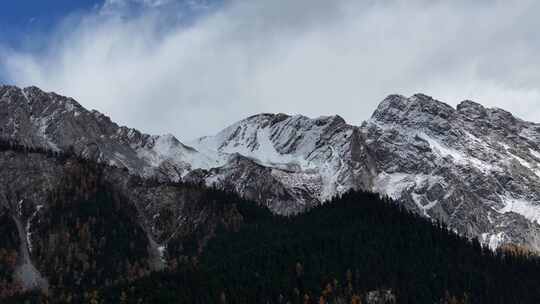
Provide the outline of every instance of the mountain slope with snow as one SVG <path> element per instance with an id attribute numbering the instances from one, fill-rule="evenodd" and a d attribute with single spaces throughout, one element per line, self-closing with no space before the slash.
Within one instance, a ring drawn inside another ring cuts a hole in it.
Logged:
<path id="1" fill-rule="evenodd" d="M 250 117 L 227 128 L 215 136 L 199 139 L 189 144 L 201 151 L 209 151 L 221 159 L 225 159 L 231 155 L 238 154 L 260 166 L 271 169 L 271 176 L 298 199 L 300 206 L 289 205 L 287 210 L 269 205 L 272 210 L 284 214 L 296 213 L 313 204 L 319 204 L 350 189 L 370 188 L 370 181 L 367 177 L 373 174 L 368 162 L 363 161 L 366 157 L 362 138 L 358 128 L 347 124 L 340 116 L 323 117 L 312 119 L 300 115 L 290 116 L 283 114 L 261 114 Z M 210 175 L 205 177 L 206 184 L 219 186 L 222 179 Z"/>
<path id="2" fill-rule="evenodd" d="M 493 248 L 505 242 L 525 244 L 539 250 L 539 227 L 535 217 L 540 210 L 540 178 L 538 174 L 540 160 L 537 156 L 540 146 L 538 139 L 540 125 L 523 121 L 500 109 L 489 109 L 470 101 L 463 101 L 455 109 L 428 96 L 419 94 L 409 98 L 398 96 L 390 96 L 382 102 L 371 118 L 363 127 L 368 139 L 368 145 L 379 172 L 374 182 L 374 190 L 401 200 L 410 208 L 432 218 L 442 220 L 462 234 L 479 237 Z"/>
<path id="3" fill-rule="evenodd" d="M 110 120 L 110 118 L 96 111 L 88 111 L 74 100 L 52 93 L 46 93 L 35 87 L 30 87 L 22 89 L 11 86 L 0 86 L 0 137 L 16 141 L 28 146 L 39 146 L 54 150 L 65 150 L 73 148 L 76 153 L 93 160 L 129 169 L 130 171 L 147 177 L 154 176 L 160 179 L 179 181 L 181 177 L 194 168 L 210 168 L 216 165 L 215 161 L 182 144 L 173 135 L 153 136 L 144 134 L 134 129 L 119 126 Z"/>
<path id="4" fill-rule="evenodd" d="M 88 111 L 72 99 L 45 92 L 33 87 L 24 89 L 0 85 L 0 136 L 31 146 L 40 146 L 56 150 L 74 149 L 76 153 L 90 159 L 127 169 L 130 173 L 165 181 L 185 181 L 234 191 L 244 197 L 269 207 L 274 212 L 287 215 L 299 213 L 351 189 L 370 190 L 395 198 L 411 210 L 430 218 L 443 221 L 461 234 L 479 238 L 493 249 L 505 243 L 517 243 L 540 251 L 540 124 L 524 121 L 501 109 L 491 109 L 470 101 L 464 101 L 454 108 L 421 93 L 410 97 L 391 95 L 382 101 L 370 119 L 360 126 L 349 125 L 339 116 L 312 118 L 282 114 L 261 114 L 246 118 L 216 134 L 184 144 L 171 135 L 155 136 L 144 134 L 136 130 L 118 126 L 107 117 L 95 111 Z"/>

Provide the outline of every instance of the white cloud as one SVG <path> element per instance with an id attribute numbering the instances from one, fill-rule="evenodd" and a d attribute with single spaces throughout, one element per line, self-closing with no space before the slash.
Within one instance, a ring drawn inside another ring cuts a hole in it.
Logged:
<path id="1" fill-rule="evenodd" d="M 121 123 L 155 133 L 174 132 L 182 139 L 213 133 L 232 122 L 258 112 L 300 113 L 312 116 L 339 114 L 355 125 L 369 117 L 380 100 L 390 93 L 410 94 L 423 92 L 454 105 L 464 99 L 473 99 L 486 105 L 503 107 L 526 119 L 538 121 L 540 116 L 540 77 L 539 60 L 540 42 L 536 30 L 540 25 L 535 13 L 540 7 L 536 1 L 462 1 L 442 2 L 436 1 L 272 0 L 232 1 L 189 22 L 184 22 L 186 7 L 145 0 L 131 0 L 154 7 L 134 16 L 93 13 L 82 20 L 61 26 L 46 53 L 4 52 L 0 59 L 11 80 L 20 85 L 34 85 L 76 97 L 85 106 L 99 109 Z M 123 13 L 121 4 L 117 3 L 116 10 Z"/>

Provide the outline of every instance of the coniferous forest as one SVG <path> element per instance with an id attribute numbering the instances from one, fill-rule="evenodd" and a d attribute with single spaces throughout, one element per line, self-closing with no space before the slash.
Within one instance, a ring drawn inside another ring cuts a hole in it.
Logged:
<path id="1" fill-rule="evenodd" d="M 478 241 L 460 237 L 440 223 L 435 223 L 404 210 L 394 201 L 369 192 L 350 192 L 304 214 L 292 217 L 275 216 L 266 209 L 229 193 L 200 187 L 210 205 L 216 210 L 223 210 L 233 205 L 243 220 L 233 227 L 220 224 L 200 249 L 198 240 L 187 240 L 181 244 L 172 242 L 167 261 L 176 261 L 163 271 L 152 272 L 148 263 L 144 232 L 135 220 L 137 212 L 116 189 L 102 178 L 105 166 L 78 159 L 78 163 L 59 189 L 49 194 L 49 212 L 56 215 L 36 224 L 41 241 L 34 243 L 34 257 L 49 280 L 51 293 L 47 296 L 35 292 L 11 296 L 7 291 L 4 303 L 540 303 L 540 261 L 534 256 L 516 250 L 501 250 L 494 252 L 481 246 Z M 4 291 L 16 290 L 10 277 L 5 275 L 14 266 L 18 244 L 13 225 L 0 225 L 2 236 L 0 246 L 0 285 Z M 62 161 L 74 156 L 47 154 Z M 11 219 L 4 214 L 0 220 L 7 223 Z M 176 187 L 199 187 L 177 183 Z M 27 153 L 46 153 L 46 151 L 27 151 Z M 10 145 L 8 149 L 24 149 Z"/>
<path id="2" fill-rule="evenodd" d="M 476 240 L 470 241 L 458 236 L 439 223 L 435 225 L 398 207 L 391 201 L 370 193 L 351 192 L 303 215 L 292 218 L 277 217 L 251 205 L 243 205 L 242 212 L 250 220 L 239 232 L 223 232 L 211 241 L 197 262 L 175 272 L 157 273 L 131 284 L 104 290 L 106 300 L 124 299 L 128 302 L 140 300 L 151 303 L 364 303 L 366 296 L 374 292 L 390 294 L 388 303 L 540 303 L 540 262 L 534 258 L 502 251 L 494 252 L 481 246 Z"/>
<path id="3" fill-rule="evenodd" d="M 481 247 L 477 241 L 469 241 L 457 236 L 441 225 L 433 225 L 425 220 L 398 208 L 391 201 L 379 199 L 375 194 L 354 192 L 296 218 L 280 218 L 246 202 L 240 210 L 249 221 L 237 232 L 222 231 L 209 242 L 202 255 L 172 271 L 157 272 L 133 281 L 104 288 L 91 284 L 93 292 L 86 298 L 95 303 L 352 303 L 361 303 L 370 292 L 389 292 L 396 303 L 540 303 L 539 281 L 540 265 L 537 259 L 500 251 L 496 253 Z M 127 250 L 121 241 L 116 250 Z M 124 257 L 126 264 L 133 257 L 128 254 Z M 115 257 L 101 257 L 105 262 Z M 74 299 L 81 300 L 76 293 Z"/>

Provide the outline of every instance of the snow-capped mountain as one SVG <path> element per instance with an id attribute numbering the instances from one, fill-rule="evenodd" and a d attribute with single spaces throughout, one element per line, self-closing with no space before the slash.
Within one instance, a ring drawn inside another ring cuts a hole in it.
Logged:
<path id="1" fill-rule="evenodd" d="M 46 93 L 35 87 L 30 87 L 22 89 L 11 86 L 0 86 L 0 137 L 15 140 L 27 146 L 40 146 L 55 150 L 65 150 L 73 148 L 76 153 L 93 160 L 129 169 L 131 172 L 144 176 L 177 181 L 193 168 L 210 168 L 216 165 L 213 161 L 189 147 L 182 144 L 172 135 L 153 136 L 142 133 L 134 129 L 119 126 L 113 122 L 106 116 L 96 111 L 88 111 L 74 100 L 52 93 Z"/>
<path id="2" fill-rule="evenodd" d="M 349 189 L 365 189 L 387 195 L 405 204 L 408 208 L 428 217 L 446 222 L 452 229 L 469 236 L 478 237 L 493 249 L 504 243 L 518 243 L 540 250 L 540 124 L 522 121 L 502 109 L 488 109 L 471 101 L 464 101 L 455 109 L 426 95 L 418 94 L 409 98 L 392 94 L 380 104 L 370 120 L 358 127 L 348 125 L 339 117 L 323 117 L 315 119 L 299 116 L 264 114 L 254 116 L 232 125 L 216 135 L 196 140 L 189 144 L 227 166 L 195 174 L 208 185 L 234 189 L 243 195 L 267 205 L 277 213 L 288 214 L 300 212 L 311 205 L 320 203 Z M 234 162 L 226 162 L 229 155 L 237 155 Z M 240 166 L 248 162 L 252 166 Z"/>
<path id="3" fill-rule="evenodd" d="M 523 121 L 502 109 L 489 109 L 471 101 L 464 101 L 455 108 L 421 94 L 410 97 L 391 95 L 382 102 L 369 120 L 360 126 L 349 125 L 339 116 L 312 118 L 279 114 L 259 114 L 241 121 L 214 135 L 183 144 L 171 135 L 153 136 L 140 133 L 136 130 L 118 126 L 103 114 L 86 110 L 72 99 L 32 88 L 21 89 L 4 85 L 0 90 L 0 136 L 16 140 L 26 145 L 62 150 L 72 148 L 78 153 L 88 158 L 127 169 L 133 174 L 173 181 L 182 180 L 235 191 L 242 196 L 267 206 L 278 214 L 295 214 L 350 189 L 365 189 L 387 195 L 402 202 L 406 207 L 427 217 L 444 221 L 453 229 L 468 236 L 477 237 L 494 249 L 504 243 L 523 244 L 540 251 L 540 124 Z"/>
<path id="4" fill-rule="evenodd" d="M 261 114 L 250 117 L 227 128 L 215 136 L 198 139 L 190 144 L 198 150 L 226 162 L 232 155 L 236 165 L 231 165 L 230 161 L 223 167 L 211 170 L 205 174 L 196 174 L 209 186 L 226 187 L 231 181 L 233 187 L 239 192 L 251 199 L 260 200 L 274 211 L 283 214 L 291 214 L 299 212 L 312 205 L 321 203 L 339 194 L 351 189 L 365 189 L 370 187 L 370 176 L 374 174 L 369 162 L 364 161 L 369 158 L 365 151 L 364 142 L 358 128 L 348 125 L 340 116 L 323 117 L 312 119 L 300 115 L 290 116 L 283 114 Z M 259 176 L 264 176 L 264 184 L 274 187 L 279 187 L 274 195 L 258 197 L 261 193 L 259 187 L 253 187 L 247 191 L 243 188 L 254 182 L 260 182 Z M 252 163 L 238 173 L 238 163 Z M 231 178 L 231 174 L 235 174 L 235 178 Z"/>
<path id="5" fill-rule="evenodd" d="M 390 96 L 381 103 L 370 120 L 363 125 L 362 129 L 367 139 L 367 145 L 378 172 L 373 184 L 373 191 L 386 194 L 405 203 L 408 207 L 434 219 L 441 219 L 454 229 L 469 236 L 477 236 L 493 249 L 505 242 L 525 244 L 540 250 L 540 136 L 540 124 L 526 122 L 501 109 L 488 109 L 471 101 L 463 101 L 455 109 L 428 96 L 418 94 L 408 98 L 401 96 Z"/>

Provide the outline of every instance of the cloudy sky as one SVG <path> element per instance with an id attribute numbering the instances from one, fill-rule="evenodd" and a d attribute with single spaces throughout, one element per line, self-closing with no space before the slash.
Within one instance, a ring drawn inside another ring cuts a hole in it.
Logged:
<path id="1" fill-rule="evenodd" d="M 233 122 L 258 112 L 280 112 L 312 116 L 339 114 L 352 124 L 359 124 L 369 117 L 379 102 L 390 93 L 409 95 L 421 92 L 453 105 L 464 99 L 472 99 L 485 105 L 504 108 L 527 120 L 540 121 L 540 17 L 540 2 L 533 0 L 476 1 L 386 0 L 105 0 L 68 1 L 64 0 L 45 1 L 21 0 L 0 12 L 0 82 L 23 86 L 32 85 L 74 97 L 86 107 L 102 111 L 118 122 L 152 133 L 173 133 L 183 140 L 214 133 Z"/>

